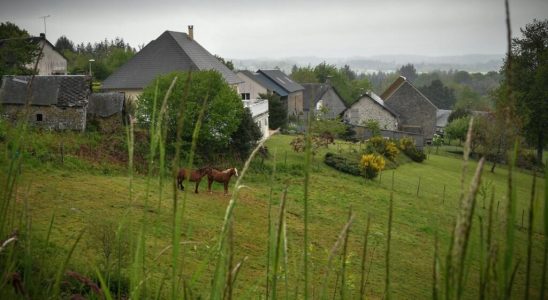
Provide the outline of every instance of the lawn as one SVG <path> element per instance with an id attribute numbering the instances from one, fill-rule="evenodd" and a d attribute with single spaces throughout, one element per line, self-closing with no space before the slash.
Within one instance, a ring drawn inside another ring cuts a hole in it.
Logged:
<path id="1" fill-rule="evenodd" d="M 340 259 L 334 259 L 331 268 L 327 267 L 327 260 L 351 209 L 355 217 L 349 233 L 346 289 L 348 299 L 359 296 L 361 254 L 367 218 L 371 217 L 367 265 L 367 294 L 370 299 L 381 299 L 384 291 L 385 253 L 390 193 L 393 189 L 393 213 L 392 242 L 390 258 L 391 292 L 394 299 L 422 299 L 431 297 L 435 236 L 439 238 L 443 264 L 458 209 L 461 186 L 462 161 L 451 155 L 437 155 L 432 152 L 423 163 L 406 163 L 393 170 L 388 170 L 372 181 L 338 172 L 322 163 L 325 152 L 354 152 L 357 147 L 343 143 L 320 151 L 314 157 L 311 169 L 309 204 L 309 220 L 311 292 L 316 298 L 325 285 L 332 295 L 339 275 Z M 107 256 L 112 267 L 113 238 L 104 238 L 120 227 L 129 233 L 138 231 L 140 221 L 145 222 L 145 258 L 146 293 L 153 294 L 162 287 L 161 295 L 168 295 L 168 282 L 171 271 L 171 245 L 173 210 L 171 183 L 160 189 L 157 178 L 152 179 L 147 197 L 147 176 L 135 175 L 130 187 L 130 177 L 119 172 L 109 175 L 57 166 L 42 168 L 28 166 L 23 168 L 16 199 L 23 206 L 27 202 L 33 237 L 37 240 L 35 248 L 36 268 L 54 267 L 62 261 L 81 230 L 86 229 L 69 264 L 69 269 L 92 275 L 96 266 L 103 270 Z M 269 199 L 272 191 L 273 216 L 277 218 L 283 190 L 287 188 L 287 277 L 280 277 L 278 288 L 282 295 L 302 297 L 303 215 L 304 181 L 304 154 L 293 152 L 289 146 L 292 136 L 277 135 L 267 142 L 270 155 L 262 164 L 258 158 L 245 178 L 235 210 L 234 245 L 234 263 L 244 260 L 234 287 L 236 298 L 260 298 L 264 293 L 266 281 Z M 208 296 L 214 265 L 212 254 L 217 241 L 230 196 L 223 196 L 222 185 L 215 185 L 212 195 L 206 192 L 207 181 L 201 183 L 199 194 L 188 192 L 182 231 L 183 278 L 195 295 Z M 477 201 L 473 228 L 469 247 L 466 298 L 475 298 L 478 294 L 480 245 L 479 218 L 485 220 L 491 191 L 495 190 L 496 223 L 501 229 L 498 238 L 502 238 L 507 194 L 507 170 L 499 166 L 493 175 L 486 167 Z M 533 176 L 519 171 L 513 174 L 517 189 L 516 247 L 514 260 L 520 260 L 513 295 L 524 295 L 527 230 L 527 212 L 522 226 L 522 213 L 527 210 Z M 539 294 L 544 237 L 542 220 L 544 180 L 537 180 L 536 192 L 531 294 L 535 299 Z M 477 163 L 471 161 L 465 176 L 467 187 Z M 49 250 L 40 242 L 45 240 L 54 215 Z M 275 164 L 277 171 L 272 181 L 269 171 Z M 129 266 L 129 253 L 119 264 Z M 324 282 L 325 274 L 329 268 L 331 276 Z M 125 267 L 121 277 L 127 277 L 129 272 Z M 182 199 L 185 193 L 178 191 Z"/>

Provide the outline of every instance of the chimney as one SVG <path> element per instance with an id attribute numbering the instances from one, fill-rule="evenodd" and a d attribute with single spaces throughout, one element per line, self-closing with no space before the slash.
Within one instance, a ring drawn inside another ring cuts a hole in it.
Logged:
<path id="1" fill-rule="evenodd" d="M 45 33 L 40 33 L 40 37 L 41 39 L 45 39 Z"/>
<path id="2" fill-rule="evenodd" d="M 193 29 L 193 25 L 188 25 L 188 37 L 190 40 L 194 40 Z"/>

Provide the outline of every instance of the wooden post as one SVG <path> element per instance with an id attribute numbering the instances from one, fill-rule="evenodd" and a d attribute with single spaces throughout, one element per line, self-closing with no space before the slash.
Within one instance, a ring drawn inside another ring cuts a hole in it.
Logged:
<path id="1" fill-rule="evenodd" d="M 61 164 L 64 165 L 64 144 L 62 140 L 60 148 L 61 156 Z"/>
<path id="2" fill-rule="evenodd" d="M 419 197 L 420 186 L 421 182 L 421 177 L 419 176 L 418 184 L 417 189 L 416 196 Z"/>
<path id="3" fill-rule="evenodd" d="M 442 198 L 442 203 L 443 205 L 445 198 L 446 186 L 444 183 Z"/>
<path id="4" fill-rule="evenodd" d="M 394 191 L 394 180 L 395 170 L 394 172 L 393 170 L 392 175 L 391 190 Z"/>

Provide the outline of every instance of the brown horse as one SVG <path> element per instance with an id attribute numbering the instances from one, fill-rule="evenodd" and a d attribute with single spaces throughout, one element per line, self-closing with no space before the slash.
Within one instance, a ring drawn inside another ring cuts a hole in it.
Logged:
<path id="1" fill-rule="evenodd" d="M 187 178 L 192 182 L 196 182 L 195 189 L 195 193 L 198 193 L 198 187 L 201 181 L 202 177 L 206 176 L 204 175 L 209 175 L 212 169 L 209 167 L 204 167 L 196 170 L 180 169 L 177 176 L 177 181 L 178 187 L 182 190 L 184 190 L 183 181 Z"/>
<path id="2" fill-rule="evenodd" d="M 211 186 L 214 181 L 225 184 L 224 185 L 224 189 L 225 193 L 226 196 L 228 193 L 228 185 L 231 178 L 234 174 L 237 178 L 238 176 L 238 170 L 235 168 L 231 168 L 221 171 L 215 169 L 211 169 L 211 171 L 208 175 L 208 190 L 211 194 Z"/>

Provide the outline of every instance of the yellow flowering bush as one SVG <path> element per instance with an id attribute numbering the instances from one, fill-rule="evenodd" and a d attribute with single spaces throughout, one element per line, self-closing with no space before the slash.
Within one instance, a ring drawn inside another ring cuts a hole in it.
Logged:
<path id="1" fill-rule="evenodd" d="M 380 136 L 376 136 L 371 138 L 367 140 L 367 148 L 366 152 L 370 153 L 375 152 L 381 154 L 385 157 L 391 160 L 394 160 L 400 152 L 396 144 L 392 141 L 386 139 Z"/>
<path id="2" fill-rule="evenodd" d="M 382 155 L 372 154 L 366 154 L 364 155 L 363 155 L 360 161 L 360 167 L 364 172 L 366 178 L 371 179 L 375 178 L 379 172 L 383 170 L 385 166 L 385 161 L 383 156 Z"/>

